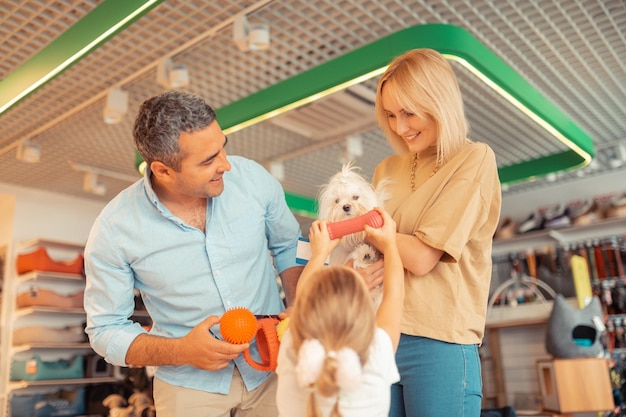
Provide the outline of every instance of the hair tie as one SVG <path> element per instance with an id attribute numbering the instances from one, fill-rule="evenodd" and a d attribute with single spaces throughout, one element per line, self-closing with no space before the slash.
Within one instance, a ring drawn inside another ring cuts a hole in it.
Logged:
<path id="1" fill-rule="evenodd" d="M 316 382 L 321 372 L 326 355 L 323 345 L 316 339 L 308 339 L 303 341 L 298 352 L 298 355 L 296 367 L 296 373 L 298 382 L 301 387 L 308 387 Z"/>
<path id="2" fill-rule="evenodd" d="M 345 347 L 336 352 L 336 358 L 338 365 L 336 373 L 336 378 L 337 384 L 341 391 L 348 392 L 354 391 L 361 384 L 362 374 L 362 368 L 359 356 L 353 348 Z"/>
<path id="3" fill-rule="evenodd" d="M 337 362 L 336 379 L 338 388 L 342 391 L 347 392 L 353 391 L 361 385 L 362 373 L 362 368 L 359 356 L 354 349 L 347 347 L 342 348 L 338 351 L 331 350 L 326 352 L 322 344 L 316 339 L 306 339 L 302 344 L 299 350 L 296 367 L 297 379 L 300 386 L 307 388 L 311 387 L 317 380 L 322 370 L 323 364 L 326 358 L 332 358 Z"/>

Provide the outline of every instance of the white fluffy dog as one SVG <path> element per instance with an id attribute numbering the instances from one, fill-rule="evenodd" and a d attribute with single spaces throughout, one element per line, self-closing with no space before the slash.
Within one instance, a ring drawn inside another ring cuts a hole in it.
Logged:
<path id="1" fill-rule="evenodd" d="M 336 222 L 352 218 L 366 213 L 376 207 L 383 207 L 383 203 L 388 197 L 385 191 L 388 181 L 383 181 L 376 189 L 359 173 L 360 169 L 354 166 L 352 161 L 343 165 L 342 170 L 330 178 L 329 182 L 321 187 L 318 197 L 318 215 L 320 219 Z M 380 254 L 375 248 L 364 241 L 365 232 L 357 232 L 343 237 L 335 250 L 331 253 L 329 261 L 330 265 L 343 264 L 352 259 L 355 268 L 363 268 L 376 261 L 380 258 Z M 373 294 L 375 300 L 381 298 Z"/>

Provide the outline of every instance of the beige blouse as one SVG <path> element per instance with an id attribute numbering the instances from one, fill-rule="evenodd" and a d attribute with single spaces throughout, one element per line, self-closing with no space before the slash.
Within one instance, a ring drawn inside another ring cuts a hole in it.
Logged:
<path id="1" fill-rule="evenodd" d="M 433 174 L 436 164 L 436 147 L 420 154 L 415 172 L 415 191 L 411 191 L 411 170 L 414 154 L 394 155 L 385 159 L 376 167 L 373 178 L 374 186 L 384 178 L 393 180 L 389 190 L 392 198 L 385 203 L 385 208 L 396 221 L 399 233 L 414 235 L 429 246 L 444 251 L 442 258 L 430 273 L 417 277 L 405 269 L 405 295 L 404 310 L 401 328 L 402 333 L 462 344 L 478 344 L 482 342 L 484 331 L 492 265 L 491 255 L 492 241 L 499 219 L 501 206 L 501 192 L 494 152 L 487 144 L 468 141 L 461 151 Z"/>

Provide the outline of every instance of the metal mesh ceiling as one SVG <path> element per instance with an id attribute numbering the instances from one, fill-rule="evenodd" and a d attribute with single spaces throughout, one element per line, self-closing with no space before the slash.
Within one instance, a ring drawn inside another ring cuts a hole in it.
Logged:
<path id="1" fill-rule="evenodd" d="M 426 23 L 446 23 L 464 27 L 541 92 L 593 138 L 600 164 L 583 169 L 588 176 L 610 168 L 610 159 L 619 156 L 616 145 L 626 143 L 626 4 L 621 0 L 540 0 L 453 0 L 433 2 L 428 0 L 334 0 L 196 1 L 167 0 L 132 25 L 0 117 L 0 182 L 48 190 L 88 198 L 108 200 L 130 183 L 124 179 L 102 177 L 108 191 L 103 197 L 84 193 L 82 188 L 83 174 L 73 169 L 71 163 L 91 166 L 136 178 L 131 130 L 133 116 L 142 100 L 165 90 L 156 83 L 156 65 L 166 57 L 188 66 L 191 82 L 188 90 L 204 96 L 216 109 L 406 27 Z M 368 177 L 376 164 L 391 151 L 366 109 L 342 96 L 305 108 L 298 123 L 296 112 L 284 120 L 267 121 L 231 135 L 228 152 L 250 157 L 268 166 L 273 161 L 283 161 L 285 168 L 284 188 L 290 192 L 314 198 L 320 185 L 338 170 L 346 151 L 345 138 L 351 134 L 362 135 L 364 154 L 355 160 Z M 499 166 L 536 158 L 565 148 L 547 137 L 547 133 L 513 110 L 511 106 L 459 66 L 453 63 L 460 80 L 473 139 L 488 142 L 496 152 Z M 102 2 L 96 1 L 32 1 L 0 1 L 0 77 L 4 78 Z M 270 24 L 271 48 L 265 51 L 239 51 L 232 40 L 233 17 L 244 11 L 250 21 Z M 119 86 L 130 93 L 129 114 L 120 124 L 105 125 L 102 115 L 108 90 Z M 31 165 L 15 158 L 17 144 L 28 139 L 42 147 L 42 161 Z M 508 187 L 508 194 L 543 186 L 545 181 Z M 376 79 L 362 84 L 360 94 L 375 89 Z M 576 173 L 558 175 L 557 182 L 575 179 Z M 313 126 L 294 128 L 305 119 Z"/>

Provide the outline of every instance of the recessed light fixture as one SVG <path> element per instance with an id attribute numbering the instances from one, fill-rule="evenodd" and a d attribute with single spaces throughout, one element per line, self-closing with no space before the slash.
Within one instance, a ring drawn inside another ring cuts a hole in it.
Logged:
<path id="1" fill-rule="evenodd" d="M 99 175 L 94 172 L 85 172 L 84 176 L 83 185 L 83 191 L 94 194 L 100 196 L 105 196 L 107 189 L 106 185 L 99 181 Z"/>
<path id="2" fill-rule="evenodd" d="M 270 163 L 270 168 L 269 170 L 272 176 L 274 176 L 278 181 L 282 181 L 285 179 L 284 164 L 282 161 L 276 161 L 278 162 L 274 162 Z"/>
<path id="3" fill-rule="evenodd" d="M 157 84 L 167 89 L 179 89 L 188 87 L 190 83 L 190 79 L 187 67 L 185 64 L 175 63 L 169 58 L 161 60 L 157 66 Z"/>
<path id="4" fill-rule="evenodd" d="M 17 148 L 16 158 L 23 162 L 32 163 L 36 163 L 40 162 L 41 156 L 41 146 L 33 143 L 29 140 L 28 140 L 19 144 Z"/>
<path id="5" fill-rule="evenodd" d="M 363 139 L 361 135 L 349 135 L 346 140 L 346 148 L 347 158 L 351 160 L 355 158 L 363 155 Z"/>
<path id="6" fill-rule="evenodd" d="M 105 123 L 110 124 L 116 124 L 122 121 L 128 110 L 128 106 L 129 96 L 128 92 L 124 91 L 119 88 L 111 88 L 108 93 L 105 107 L 103 111 L 103 115 Z"/>
<path id="7" fill-rule="evenodd" d="M 107 190 L 106 184 L 101 182 L 101 177 L 105 177 L 130 182 L 136 182 L 140 177 L 125 174 L 93 166 L 76 163 L 68 161 L 69 164 L 75 171 L 84 172 L 83 183 L 83 191 L 93 194 L 101 196 L 105 195 Z"/>
<path id="8" fill-rule="evenodd" d="M 240 51 L 249 51 L 265 50 L 269 48 L 270 44 L 270 32 L 268 24 L 260 23 L 249 23 L 246 14 L 240 14 L 234 18 L 233 25 L 233 40 Z"/>

